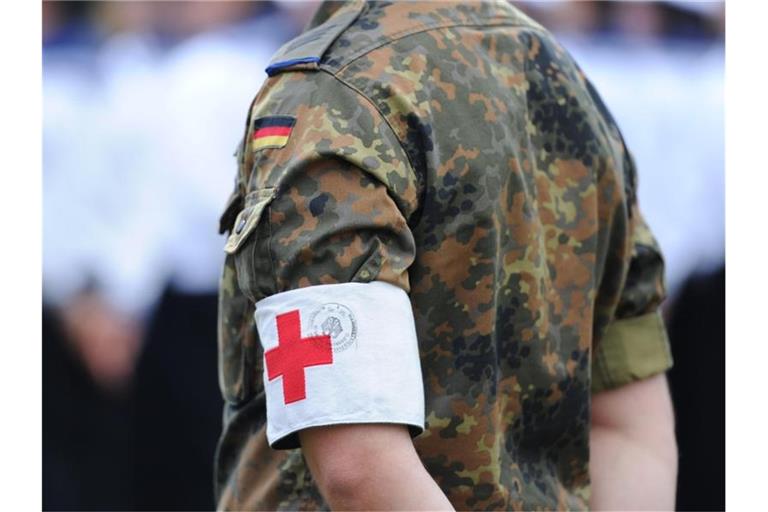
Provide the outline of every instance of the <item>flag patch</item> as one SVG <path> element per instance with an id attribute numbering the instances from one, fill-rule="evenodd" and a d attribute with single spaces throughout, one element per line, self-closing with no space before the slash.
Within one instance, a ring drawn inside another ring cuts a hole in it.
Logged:
<path id="1" fill-rule="evenodd" d="M 270 116 L 257 119 L 253 122 L 253 127 L 251 145 L 252 151 L 256 151 L 268 148 L 279 148 L 284 147 L 287 143 L 296 121 L 295 117 L 285 116 Z"/>

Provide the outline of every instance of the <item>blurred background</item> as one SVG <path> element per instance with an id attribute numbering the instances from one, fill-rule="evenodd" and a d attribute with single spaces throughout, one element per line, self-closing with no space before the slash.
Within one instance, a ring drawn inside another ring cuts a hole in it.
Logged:
<path id="1" fill-rule="evenodd" d="M 143 1 L 79 2 L 43 2 L 43 506 L 45 510 L 212 510 L 212 460 L 222 420 L 216 369 L 216 293 L 224 239 L 217 234 L 217 222 L 235 177 L 233 152 L 243 129 L 248 105 L 266 76 L 263 70 L 276 48 L 299 33 L 316 8 L 316 2 Z M 618 122 L 639 166 L 641 206 L 666 255 L 669 297 L 664 307 L 676 365 L 669 376 L 676 409 L 680 464 L 678 510 L 724 510 L 725 371 L 724 156 L 723 96 L 725 7 L 722 2 L 623 2 L 549 1 L 515 3 L 554 32 L 594 82 Z"/>

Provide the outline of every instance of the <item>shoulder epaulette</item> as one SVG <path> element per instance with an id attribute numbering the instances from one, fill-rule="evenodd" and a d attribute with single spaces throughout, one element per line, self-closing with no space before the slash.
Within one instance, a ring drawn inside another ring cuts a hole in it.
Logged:
<path id="1" fill-rule="evenodd" d="M 302 69 L 317 69 L 322 56 L 343 31 L 357 18 L 364 6 L 364 2 L 353 2 L 347 7 L 343 8 L 323 23 L 305 32 L 296 38 L 283 45 L 273 57 L 265 72 L 271 76 L 287 70 Z"/>

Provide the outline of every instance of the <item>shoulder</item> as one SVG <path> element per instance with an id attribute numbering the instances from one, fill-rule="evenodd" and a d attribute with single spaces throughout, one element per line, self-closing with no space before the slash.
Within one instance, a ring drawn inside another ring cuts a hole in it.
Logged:
<path id="1" fill-rule="evenodd" d="M 454 35 L 466 27 L 480 27 L 541 28 L 537 23 L 503 0 L 487 2 L 373 2 L 355 1 L 331 5 L 327 2 L 321 6 L 322 20 L 315 19 L 306 32 L 285 44 L 272 59 L 267 71 L 269 76 L 256 101 L 254 115 L 295 115 L 290 113 L 306 106 L 326 107 L 344 101 L 358 109 L 375 111 L 371 114 L 377 118 L 383 117 L 403 144 L 429 130 L 417 118 L 419 98 L 409 94 L 432 79 L 419 64 L 427 57 L 434 66 L 443 66 L 456 59 L 456 52 L 465 46 Z M 450 32 L 436 38 L 434 32 L 444 29 Z"/>
<path id="2" fill-rule="evenodd" d="M 287 71 L 320 69 L 335 74 L 358 58 L 396 41 L 417 34 L 441 28 L 468 26 L 522 26 L 542 29 L 540 25 L 506 2 L 500 1 L 464 3 L 455 1 L 433 2 L 386 2 L 354 0 L 339 7 L 325 20 L 284 45 L 273 57 L 266 71 L 271 76 Z"/>

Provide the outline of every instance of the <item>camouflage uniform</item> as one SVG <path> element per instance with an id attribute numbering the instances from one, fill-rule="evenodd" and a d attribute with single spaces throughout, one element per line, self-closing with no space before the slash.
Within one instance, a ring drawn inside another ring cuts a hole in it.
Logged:
<path id="1" fill-rule="evenodd" d="M 427 429 L 413 441 L 424 464 L 456 509 L 586 509 L 589 503 L 590 395 L 665 371 L 672 365 L 665 330 L 657 308 L 664 298 L 663 259 L 637 207 L 635 166 L 612 117 L 579 67 L 544 28 L 507 3 L 354 3 L 324 3 L 305 34 L 284 46 L 268 69 L 269 77 L 251 106 L 241 147 L 236 187 L 222 219 L 221 231 L 230 230 L 220 296 L 220 380 L 226 401 L 223 432 L 217 454 L 217 500 L 224 509 L 327 509 L 299 450 L 272 450 L 267 443 L 262 351 L 253 318 L 254 302 L 280 292 L 319 284 L 382 281 L 407 290 L 413 310 L 422 365 Z M 255 122 L 270 115 L 296 118 L 290 137 L 284 147 L 251 147 Z"/>

